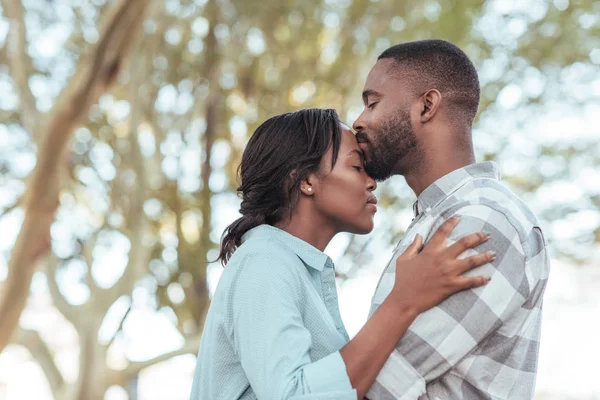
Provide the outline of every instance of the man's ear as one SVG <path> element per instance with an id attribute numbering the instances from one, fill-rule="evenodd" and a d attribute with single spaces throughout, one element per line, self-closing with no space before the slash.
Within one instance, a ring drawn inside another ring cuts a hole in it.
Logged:
<path id="1" fill-rule="evenodd" d="M 441 93 L 436 89 L 430 89 L 421 97 L 422 103 L 422 109 L 420 115 L 420 122 L 425 123 L 429 121 L 433 118 L 437 111 L 441 103 L 442 97 Z"/>

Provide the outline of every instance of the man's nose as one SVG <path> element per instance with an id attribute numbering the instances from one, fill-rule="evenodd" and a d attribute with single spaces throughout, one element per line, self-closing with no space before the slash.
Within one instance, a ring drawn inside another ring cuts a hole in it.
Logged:
<path id="1" fill-rule="evenodd" d="M 352 126 L 353 129 L 358 132 L 364 129 L 364 125 L 362 119 L 362 112 L 361 114 L 354 122 Z"/>

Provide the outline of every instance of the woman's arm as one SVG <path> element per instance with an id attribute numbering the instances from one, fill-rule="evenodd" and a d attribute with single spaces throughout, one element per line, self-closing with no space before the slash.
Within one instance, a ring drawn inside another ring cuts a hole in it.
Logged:
<path id="1" fill-rule="evenodd" d="M 318 334 L 307 327 L 302 308 L 301 302 L 311 301 L 303 294 L 305 284 L 293 270 L 282 264 L 287 261 L 261 251 L 257 254 L 247 257 L 237 279 L 232 286 L 232 341 L 244 372 L 257 398 L 277 400 L 299 398 L 349 400 L 356 399 L 357 395 L 348 378 L 346 366 L 339 352 L 335 351 L 318 360 L 312 360 L 311 351 L 314 345 L 313 335 Z M 315 292 L 315 301 L 320 300 Z"/>
<path id="2" fill-rule="evenodd" d="M 474 247 L 488 240 L 488 236 L 482 233 L 473 234 L 462 239 L 450 247 L 446 247 L 446 240 L 458 222 L 459 218 L 450 218 L 436 232 L 420 254 L 423 239 L 419 236 L 396 262 L 396 283 L 390 294 L 355 337 L 340 350 L 351 384 L 357 391 L 358 398 L 362 399 L 369 389 L 399 340 L 419 314 L 434 306 L 455 292 L 483 285 L 490 280 L 486 277 L 462 277 L 464 272 L 492 261 L 496 256 L 492 253 L 485 253 L 461 260 L 456 259 L 464 250 Z"/>

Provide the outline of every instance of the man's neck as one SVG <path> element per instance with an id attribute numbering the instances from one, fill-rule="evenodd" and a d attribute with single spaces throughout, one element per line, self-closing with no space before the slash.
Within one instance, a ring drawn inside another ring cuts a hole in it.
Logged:
<path id="1" fill-rule="evenodd" d="M 405 174 L 406 182 L 418 198 L 423 191 L 437 180 L 454 171 L 471 164 L 475 163 L 475 158 L 472 150 L 466 149 L 448 148 L 441 151 L 433 151 L 425 156 L 423 162 L 419 163 L 419 167 L 412 169 Z"/>

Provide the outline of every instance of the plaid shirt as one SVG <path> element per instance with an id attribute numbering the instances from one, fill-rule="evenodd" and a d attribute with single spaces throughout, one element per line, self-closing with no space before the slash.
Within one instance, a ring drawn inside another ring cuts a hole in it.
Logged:
<path id="1" fill-rule="evenodd" d="M 390 293 L 395 281 L 395 261 L 419 232 L 426 242 L 445 220 L 454 215 L 461 215 L 461 220 L 449 239 L 448 246 L 465 235 L 479 231 L 491 232 L 491 240 L 463 253 L 461 258 L 491 250 L 497 251 L 497 260 L 471 271 L 467 275 L 488 275 L 493 278 L 486 286 L 460 292 L 419 316 L 396 346 L 367 395 L 370 400 L 397 399 L 445 400 L 450 399 L 532 399 L 534 390 L 540 335 L 542 300 L 549 272 L 549 257 L 546 242 L 535 217 L 517 196 L 500 183 L 496 165 L 490 161 L 461 168 L 439 179 L 422 193 L 415 204 L 415 218 L 397 247 L 381 278 L 372 301 L 371 315 Z"/>

